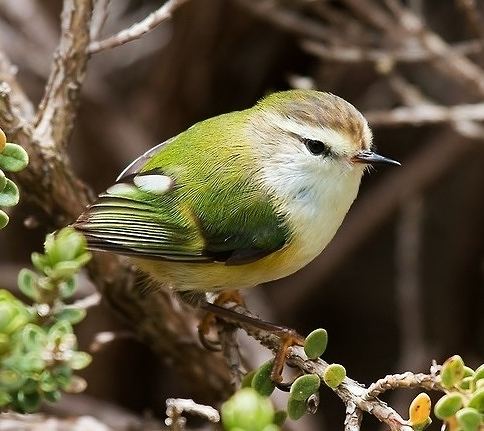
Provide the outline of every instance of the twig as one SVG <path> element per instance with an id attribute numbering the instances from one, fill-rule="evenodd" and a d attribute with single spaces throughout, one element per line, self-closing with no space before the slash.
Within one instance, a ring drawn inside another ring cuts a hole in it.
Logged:
<path id="1" fill-rule="evenodd" d="M 467 20 L 469 24 L 471 31 L 482 40 L 484 40 L 483 20 L 475 0 L 456 0 L 457 6 L 461 8 L 465 14 Z"/>
<path id="2" fill-rule="evenodd" d="M 95 40 L 99 37 L 101 33 L 105 23 L 108 16 L 108 12 L 110 0 L 96 0 L 94 6 L 91 22 L 90 29 L 90 40 Z"/>
<path id="3" fill-rule="evenodd" d="M 212 423 L 218 423 L 220 420 L 220 416 L 217 410 L 210 406 L 198 404 L 190 399 L 177 399 L 171 398 L 166 400 L 166 412 L 167 418 L 164 423 L 173 431 L 183 431 L 185 428 L 186 419 L 182 415 L 184 412 L 202 417 Z"/>
<path id="4" fill-rule="evenodd" d="M 220 326 L 219 325 L 218 335 L 222 348 L 222 352 L 228 364 L 231 376 L 231 383 L 235 391 L 240 386 L 241 380 L 241 372 L 240 368 L 241 362 L 239 348 L 236 337 L 237 328 L 233 325 L 222 322 Z"/>
<path id="5" fill-rule="evenodd" d="M 87 52 L 91 54 L 97 53 L 103 50 L 113 48 L 135 40 L 152 30 L 162 22 L 170 18 L 175 10 L 188 0 L 168 0 L 165 4 L 142 20 L 123 30 L 101 41 L 94 41 L 90 43 Z"/>
<path id="6" fill-rule="evenodd" d="M 372 125 L 377 127 L 410 125 L 417 126 L 428 124 L 448 123 L 452 122 L 471 121 L 484 121 L 484 103 L 478 103 L 476 104 L 468 104 L 449 106 L 425 105 L 421 105 L 413 107 L 402 107 L 384 111 L 369 111 L 365 113 L 365 116 Z"/>
<path id="7" fill-rule="evenodd" d="M 83 309 L 87 310 L 88 309 L 96 306 L 100 304 L 101 300 L 101 295 L 99 292 L 95 292 L 83 298 L 78 300 L 71 304 L 66 305 L 64 308 L 68 309 L 70 308 L 79 309 Z"/>
<path id="8" fill-rule="evenodd" d="M 105 347 L 108 344 L 116 340 L 125 339 L 136 339 L 135 333 L 128 331 L 104 331 L 102 332 L 96 333 L 93 340 L 89 346 L 89 351 L 94 353 L 99 351 Z"/>
<path id="9" fill-rule="evenodd" d="M 345 418 L 344 427 L 345 425 L 344 431 L 360 431 L 362 419 L 363 419 L 363 413 L 361 409 L 359 409 L 353 401 L 349 401 L 346 406 Z"/>
<path id="10" fill-rule="evenodd" d="M 303 49 L 307 52 L 320 58 L 327 60 L 347 63 L 370 62 L 377 62 L 409 63 L 429 61 L 435 59 L 435 55 L 420 47 L 408 48 L 397 48 L 393 50 L 374 49 L 349 46 L 330 46 L 310 40 L 306 40 L 301 43 Z M 479 53 L 483 50 L 483 42 L 479 40 L 474 40 L 466 42 L 458 43 L 451 47 L 455 51 L 462 55 L 467 55 Z"/>
<path id="11" fill-rule="evenodd" d="M 468 59 L 464 57 L 451 48 L 441 37 L 427 28 L 418 17 L 396 0 L 385 0 L 387 5 L 397 19 L 402 29 L 419 40 L 422 46 L 432 55 L 439 59 L 434 64 L 449 75 L 457 78 L 468 85 L 468 87 L 481 96 L 484 96 L 484 70 Z"/>
<path id="12" fill-rule="evenodd" d="M 388 390 L 392 390 L 402 388 L 412 389 L 413 388 L 419 388 L 443 392 L 444 390 L 437 379 L 435 374 L 430 374 L 406 372 L 401 374 L 388 375 L 374 383 L 370 385 L 364 397 L 367 399 L 372 399 L 379 396 Z"/>

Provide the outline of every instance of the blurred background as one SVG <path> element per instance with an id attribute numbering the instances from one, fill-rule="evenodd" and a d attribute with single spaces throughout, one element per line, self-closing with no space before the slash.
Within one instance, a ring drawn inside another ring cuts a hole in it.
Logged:
<path id="1" fill-rule="evenodd" d="M 402 162 L 402 168 L 378 168 L 365 175 L 360 194 L 334 241 L 312 264 L 291 277 L 245 293 L 250 306 L 268 320 L 290 326 L 304 334 L 319 326 L 327 329 L 331 337 L 325 359 L 345 364 L 350 376 L 366 384 L 386 375 L 406 371 L 428 371 L 432 358 L 440 362 L 457 352 L 472 366 L 483 362 L 484 350 L 484 127 L 478 122 L 484 118 L 484 2 L 480 0 L 191 0 L 179 8 L 173 17 L 137 41 L 94 55 L 89 64 L 77 121 L 69 149 L 75 172 L 99 193 L 109 186 L 123 167 L 147 149 L 207 117 L 248 107 L 269 92 L 297 87 L 324 90 L 344 97 L 368 116 L 379 152 Z M 193 397 L 194 389 L 157 360 L 148 347 L 129 337 L 122 337 L 95 354 L 93 363 L 83 374 L 90 386 L 77 400 L 67 397 L 66 412 L 75 404 L 96 399 L 136 415 L 162 416 L 166 397 Z M 18 78 L 31 99 L 38 103 L 43 93 L 59 32 L 60 1 L 15 0 L 0 3 L 0 46 L 18 68 Z M 16 292 L 17 270 L 29 264 L 30 252 L 41 249 L 44 236 L 51 228 L 44 215 L 25 200 L 16 210 L 9 227 L 0 232 L 0 287 Z M 101 35 L 108 36 L 138 21 L 160 6 L 160 1 L 118 0 L 97 3 L 109 11 Z M 324 391 L 318 415 L 287 426 L 287 430 L 342 429 L 344 406 L 328 391 Z M 126 331 L 126 327 L 107 306 L 93 308 L 77 330 L 85 349 L 98 331 Z M 404 414 L 412 393 L 389 394 L 387 399 Z M 255 343 L 243 342 L 259 363 L 268 354 Z M 81 291 L 83 295 L 95 289 L 86 278 Z"/>

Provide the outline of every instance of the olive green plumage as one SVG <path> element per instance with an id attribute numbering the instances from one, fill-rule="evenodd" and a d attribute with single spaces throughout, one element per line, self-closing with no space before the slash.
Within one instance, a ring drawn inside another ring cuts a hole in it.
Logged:
<path id="1" fill-rule="evenodd" d="M 85 233 L 92 248 L 115 251 L 123 254 L 172 260 L 203 262 L 221 261 L 230 264 L 247 263 L 271 253 L 284 245 L 288 232 L 283 220 L 272 205 L 268 190 L 262 189 L 255 179 L 258 168 L 246 143 L 245 129 L 240 127 L 248 117 L 247 110 L 223 115 L 200 122 L 161 146 L 140 168 L 128 172 L 117 182 L 129 184 L 136 175 L 162 175 L 170 178 L 172 183 L 167 191 L 161 194 L 144 191 L 134 187 L 123 193 L 116 190 L 102 194 L 94 206 L 76 222 L 75 227 Z M 234 128 L 234 122 L 240 126 Z"/>

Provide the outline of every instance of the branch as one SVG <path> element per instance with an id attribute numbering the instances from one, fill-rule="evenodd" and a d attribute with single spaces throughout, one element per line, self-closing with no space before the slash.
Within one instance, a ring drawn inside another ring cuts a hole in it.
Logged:
<path id="1" fill-rule="evenodd" d="M 33 139 L 39 142 L 43 147 L 57 148 L 61 151 L 65 150 L 74 125 L 80 90 L 84 79 L 88 57 L 86 51 L 89 41 L 89 29 L 92 10 L 92 0 L 64 0 L 61 18 L 61 29 L 60 42 L 54 54 L 54 60 L 43 98 L 39 106 L 35 123 L 35 129 L 33 135 Z"/>
<path id="2" fill-rule="evenodd" d="M 165 424 L 170 427 L 171 430 L 176 431 L 181 431 L 185 429 L 185 419 L 182 415 L 184 412 L 201 417 L 212 423 L 220 423 L 220 416 L 217 410 L 210 406 L 198 404 L 190 399 L 179 399 L 171 398 L 166 400 L 166 411 L 167 419 L 165 420 Z"/>
<path id="3" fill-rule="evenodd" d="M 104 50 L 114 48 L 140 38 L 142 36 L 152 30 L 161 23 L 171 17 L 174 11 L 188 0 L 168 0 L 165 4 L 142 20 L 123 30 L 118 33 L 100 41 L 94 41 L 90 43 L 87 52 L 90 54 L 97 53 Z"/>
<path id="4" fill-rule="evenodd" d="M 420 105 L 412 107 L 402 107 L 391 110 L 379 111 L 370 111 L 365 113 L 365 116 L 371 125 L 376 127 L 409 125 L 418 126 L 428 124 L 448 123 L 466 121 L 484 121 L 484 103 L 478 103 L 476 104 L 467 104 L 450 106 L 426 105 Z"/>
<path id="5" fill-rule="evenodd" d="M 344 425 L 345 427 L 345 431 L 360 431 L 362 419 L 363 419 L 363 414 L 362 410 L 358 408 L 354 402 L 351 401 L 346 404 L 346 413 Z"/>
<path id="6" fill-rule="evenodd" d="M 408 48 L 397 48 L 393 50 L 375 49 L 365 48 L 350 46 L 330 46 L 310 40 L 306 40 L 302 42 L 302 48 L 307 52 L 318 57 L 326 60 L 347 63 L 372 62 L 412 63 L 419 62 L 430 61 L 436 58 L 435 54 L 429 53 L 429 51 L 420 47 L 410 49 Z M 483 42 L 479 40 L 466 41 L 450 47 L 455 51 L 462 55 L 470 55 L 482 52 L 483 46 Z"/>
<path id="7" fill-rule="evenodd" d="M 444 392 L 444 388 L 440 384 L 436 378 L 435 374 L 429 374 L 419 373 L 415 374 L 411 372 L 407 372 L 400 374 L 388 375 L 374 383 L 370 385 L 364 398 L 371 399 L 379 396 L 388 390 L 392 390 L 400 388 L 405 388 L 409 389 L 418 388 L 429 390 Z"/>

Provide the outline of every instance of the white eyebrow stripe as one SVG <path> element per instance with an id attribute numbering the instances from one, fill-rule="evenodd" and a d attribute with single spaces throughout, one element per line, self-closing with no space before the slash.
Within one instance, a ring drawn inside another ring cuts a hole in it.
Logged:
<path id="1" fill-rule="evenodd" d="M 337 152 L 338 150 L 344 153 L 351 144 L 346 136 L 330 128 L 322 126 L 315 126 L 307 124 L 302 124 L 289 118 L 287 118 L 274 114 L 272 120 L 277 127 L 297 135 L 303 138 L 317 140 L 326 143 L 331 143 L 332 148 L 335 148 Z"/>
<path id="2" fill-rule="evenodd" d="M 139 175 L 134 177 L 133 181 L 136 186 L 140 189 L 144 191 L 156 194 L 163 194 L 167 192 L 172 188 L 173 184 L 173 180 L 169 176 L 163 175 L 158 175 L 155 174 L 151 175 Z"/>

